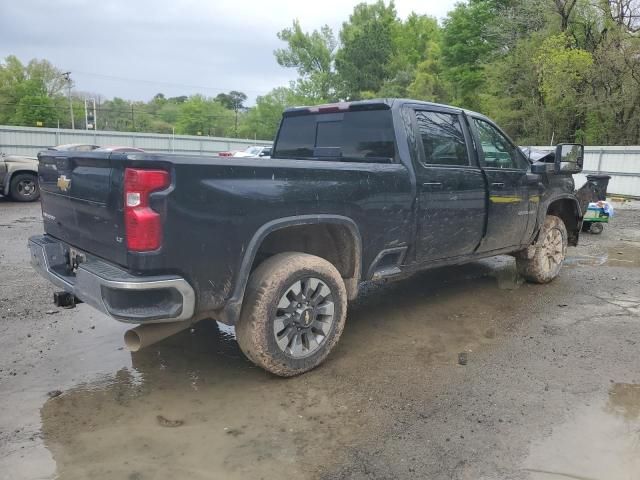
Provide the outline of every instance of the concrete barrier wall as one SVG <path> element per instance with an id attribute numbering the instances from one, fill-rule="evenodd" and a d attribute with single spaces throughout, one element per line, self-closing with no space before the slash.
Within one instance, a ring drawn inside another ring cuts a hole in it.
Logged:
<path id="1" fill-rule="evenodd" d="M 4 126 L 0 126 L 0 152 L 11 154 L 15 154 L 35 156 L 38 152 L 51 146 L 73 143 L 92 144 L 104 146 L 134 146 L 155 153 L 171 153 L 193 155 L 213 155 L 223 151 L 243 150 L 252 145 L 270 145 L 271 141 L 214 137 L 163 134 L 81 130 Z"/>

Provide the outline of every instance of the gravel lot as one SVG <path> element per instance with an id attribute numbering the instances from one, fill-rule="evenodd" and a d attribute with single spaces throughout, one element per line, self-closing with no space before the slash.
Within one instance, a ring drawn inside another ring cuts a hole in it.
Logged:
<path id="1" fill-rule="evenodd" d="M 127 327 L 82 305 L 73 310 L 56 309 L 51 302 L 53 287 L 34 273 L 28 264 L 27 237 L 42 231 L 39 204 L 21 204 L 0 200 L 0 479 L 273 479 L 529 479 L 640 480 L 640 202 L 621 207 L 602 235 L 583 234 L 579 248 L 570 248 L 566 267 L 552 285 L 525 285 L 515 276 L 513 258 L 502 257 L 461 267 L 426 272 L 400 282 L 369 286 L 350 310 L 343 339 L 328 361 L 316 371 L 293 379 L 274 378 L 244 360 L 233 338 L 233 329 L 208 321 L 134 355 L 123 349 L 122 335 Z M 467 365 L 459 365 L 459 353 L 466 353 Z"/>

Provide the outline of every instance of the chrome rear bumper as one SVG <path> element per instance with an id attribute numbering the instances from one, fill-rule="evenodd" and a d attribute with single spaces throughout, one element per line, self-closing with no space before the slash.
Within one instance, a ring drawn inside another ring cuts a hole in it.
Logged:
<path id="1" fill-rule="evenodd" d="M 86 260 L 80 264 L 75 271 L 70 271 L 68 264 L 69 249 L 68 245 L 48 235 L 40 235 L 29 238 L 32 266 L 42 275 L 58 287 L 106 314 L 120 321 L 130 323 L 157 323 L 187 320 L 193 317 L 195 306 L 195 294 L 193 289 L 184 278 L 172 275 L 150 276 L 139 276 L 133 275 L 119 267 L 86 253 L 82 252 Z"/>

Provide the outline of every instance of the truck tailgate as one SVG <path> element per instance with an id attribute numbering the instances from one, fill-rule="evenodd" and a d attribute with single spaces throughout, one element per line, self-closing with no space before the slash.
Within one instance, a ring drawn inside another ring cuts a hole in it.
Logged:
<path id="1" fill-rule="evenodd" d="M 122 163 L 112 158 L 110 153 L 77 152 L 79 153 L 46 151 L 39 154 L 39 178 L 44 226 L 45 232 L 81 250 L 85 250 L 117 264 L 126 265 L 127 253 L 124 237 L 123 203 L 122 196 L 122 180 L 123 172 Z"/>

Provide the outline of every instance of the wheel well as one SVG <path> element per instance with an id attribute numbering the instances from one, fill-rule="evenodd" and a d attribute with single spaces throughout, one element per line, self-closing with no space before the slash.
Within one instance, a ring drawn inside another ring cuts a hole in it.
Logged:
<path id="1" fill-rule="evenodd" d="M 12 171 L 8 173 L 6 178 L 4 188 L 4 192 L 5 194 L 10 193 L 10 190 L 11 182 L 16 175 L 23 174 L 28 174 L 34 176 L 37 180 L 38 175 L 36 171 L 35 173 L 33 170 L 26 169 L 24 170 L 18 170 Z"/>
<path id="2" fill-rule="evenodd" d="M 581 215 L 576 202 L 570 199 L 562 199 L 552 202 L 549 206 L 547 212 L 548 215 L 553 215 L 561 218 L 565 225 L 568 235 L 568 241 L 569 245 L 576 246 L 578 241 L 580 226 Z"/>
<path id="3" fill-rule="evenodd" d="M 322 258 L 334 265 L 343 279 L 350 299 L 355 297 L 360 276 L 360 245 L 349 228 L 343 225 L 327 223 L 325 224 L 314 224 L 294 225 L 275 230 L 267 235 L 262 242 L 255 256 L 251 271 L 266 259 L 278 253 L 289 252 L 298 252 L 311 254 Z"/>

